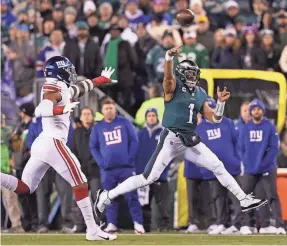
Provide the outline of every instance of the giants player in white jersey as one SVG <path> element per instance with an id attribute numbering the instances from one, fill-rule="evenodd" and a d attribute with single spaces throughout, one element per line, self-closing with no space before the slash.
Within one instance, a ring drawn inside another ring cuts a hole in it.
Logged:
<path id="1" fill-rule="evenodd" d="M 35 110 L 35 117 L 42 117 L 43 132 L 39 136 L 34 142 L 31 148 L 31 156 L 23 172 L 22 179 L 20 180 L 11 175 L 1 173 L 1 186 L 6 188 L 19 194 L 29 193 L 33 193 L 46 172 L 50 167 L 54 168 L 73 188 L 75 199 L 83 215 L 87 227 L 86 240 L 115 240 L 116 236 L 103 232 L 94 220 L 91 202 L 89 198 L 87 180 L 80 168 L 80 164 L 75 156 L 66 145 L 70 123 L 70 114 L 79 102 L 72 102 L 72 100 L 82 96 L 93 89 L 94 85 L 99 86 L 105 83 L 113 82 L 110 78 L 114 70 L 111 68 L 103 70 L 100 77 L 90 80 L 89 79 L 76 83 L 77 76 L 73 65 L 66 57 L 60 56 L 56 56 L 49 59 L 45 65 L 44 70 L 46 81 L 42 88 L 41 95 L 41 101 Z"/>

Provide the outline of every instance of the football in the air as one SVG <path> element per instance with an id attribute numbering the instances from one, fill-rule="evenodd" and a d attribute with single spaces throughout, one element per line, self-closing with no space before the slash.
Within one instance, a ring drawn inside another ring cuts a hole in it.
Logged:
<path id="1" fill-rule="evenodd" d="M 176 19 L 179 24 L 184 27 L 186 27 L 190 26 L 193 22 L 195 17 L 194 13 L 190 10 L 189 9 L 185 9 L 183 10 L 182 10 L 177 14 Z"/>

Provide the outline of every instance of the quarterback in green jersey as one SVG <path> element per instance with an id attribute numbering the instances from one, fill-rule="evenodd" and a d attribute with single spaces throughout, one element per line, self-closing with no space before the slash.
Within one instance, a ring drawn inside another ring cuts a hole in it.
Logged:
<path id="1" fill-rule="evenodd" d="M 165 58 L 163 83 L 165 107 L 163 122 L 164 129 L 161 133 L 157 148 L 149 161 L 143 174 L 130 177 L 112 190 L 99 190 L 94 207 L 97 216 L 100 216 L 106 206 L 110 204 L 112 200 L 121 195 L 157 181 L 164 170 L 174 158 L 178 158 L 185 159 L 201 167 L 203 167 L 213 172 L 221 184 L 237 197 L 240 202 L 243 213 L 244 212 L 257 208 L 267 203 L 267 200 L 262 200 L 254 198 L 251 194 L 246 195 L 232 176 L 226 170 L 223 164 L 211 150 L 204 144 L 200 140 L 194 131 L 197 125 L 197 113 L 200 112 L 205 119 L 215 124 L 221 122 L 224 110 L 225 102 L 229 99 L 230 95 L 226 88 L 222 91 L 217 88 L 218 101 L 215 110 L 211 109 L 208 104 L 206 92 L 199 86 L 200 74 L 200 70 L 196 63 L 189 60 L 185 60 L 181 62 L 176 66 L 174 76 L 173 57 L 179 55 L 180 47 L 176 47 L 167 51 Z"/>

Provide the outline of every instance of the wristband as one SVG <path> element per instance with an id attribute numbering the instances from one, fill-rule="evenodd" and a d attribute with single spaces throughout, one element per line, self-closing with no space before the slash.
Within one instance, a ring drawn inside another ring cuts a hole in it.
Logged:
<path id="1" fill-rule="evenodd" d="M 175 56 L 172 56 L 168 55 L 168 50 L 165 55 L 165 60 L 168 61 L 172 61 L 174 57 Z"/>
<path id="2" fill-rule="evenodd" d="M 225 102 L 220 102 L 218 99 L 217 102 L 215 111 L 215 115 L 218 116 L 223 116 L 225 104 Z"/>
<path id="3" fill-rule="evenodd" d="M 97 86 L 101 86 L 102 84 L 111 82 L 111 79 L 108 78 L 104 76 L 99 76 L 99 77 L 92 79 L 92 82 Z"/>
<path id="4" fill-rule="evenodd" d="M 64 106 L 57 106 L 53 107 L 53 115 L 62 115 L 63 114 Z"/>

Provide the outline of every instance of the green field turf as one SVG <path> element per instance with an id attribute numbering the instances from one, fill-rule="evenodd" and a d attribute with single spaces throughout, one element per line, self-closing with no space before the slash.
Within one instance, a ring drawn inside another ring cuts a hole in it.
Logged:
<path id="1" fill-rule="evenodd" d="M 184 245 L 233 245 L 231 246 L 240 245 L 287 245 L 287 236 L 259 235 L 243 236 L 237 235 L 225 236 L 221 235 L 217 236 L 211 236 L 204 234 L 189 235 L 180 233 L 174 234 L 147 234 L 143 235 L 127 234 L 119 234 L 117 241 L 99 241 L 89 242 L 85 240 L 85 234 L 79 234 L 66 235 L 62 234 L 47 234 L 43 235 L 35 234 L 1 234 L 1 245 L 93 245 L 97 244 L 112 245 Z"/>

